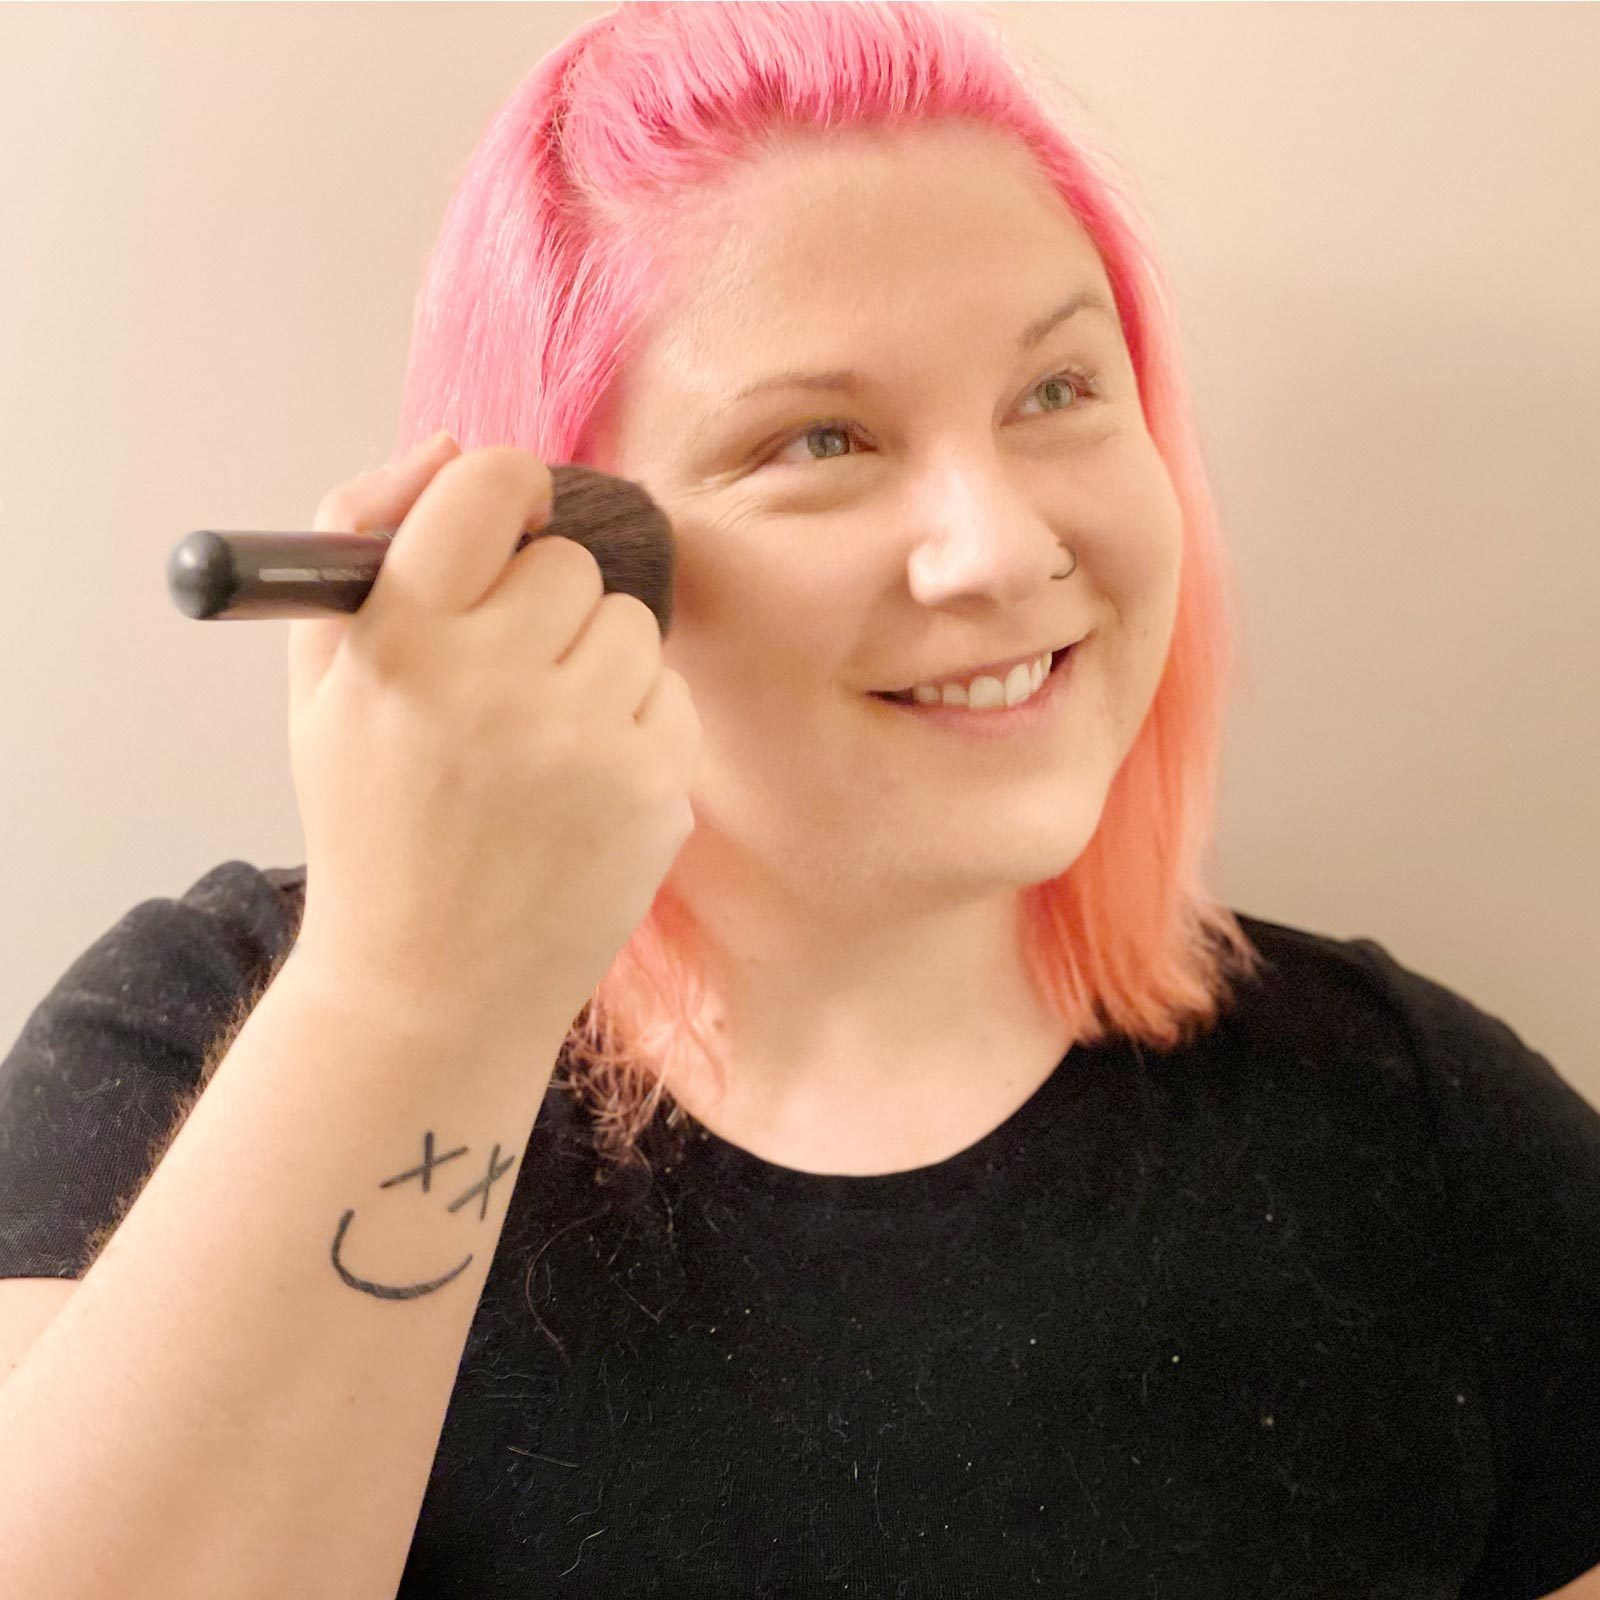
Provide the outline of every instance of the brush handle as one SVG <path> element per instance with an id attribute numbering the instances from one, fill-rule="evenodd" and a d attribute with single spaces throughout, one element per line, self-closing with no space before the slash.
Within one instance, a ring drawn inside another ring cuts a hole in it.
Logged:
<path id="1" fill-rule="evenodd" d="M 172 601 L 186 616 L 201 620 L 255 620 L 356 612 L 363 604 L 379 572 L 393 532 L 339 533 L 197 530 L 184 537 L 173 549 L 167 563 L 167 584 Z M 670 521 L 644 489 L 632 481 L 573 463 L 552 466 L 553 512 L 546 526 L 520 534 L 511 556 L 539 537 L 563 536 L 589 548 L 601 571 L 605 593 L 629 592 L 652 609 L 664 640 L 670 628 L 675 548 Z"/>

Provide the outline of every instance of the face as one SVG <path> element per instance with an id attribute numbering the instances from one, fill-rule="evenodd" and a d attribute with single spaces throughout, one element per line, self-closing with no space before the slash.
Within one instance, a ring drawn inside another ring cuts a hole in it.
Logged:
<path id="1" fill-rule="evenodd" d="M 1149 708 L 1167 655 L 1175 616 L 1181 549 L 1180 508 L 1145 421 L 1106 275 L 1090 239 L 1016 147 L 988 130 L 957 127 L 817 138 L 762 154 L 678 240 L 663 299 L 627 367 L 597 451 L 597 463 L 645 485 L 672 520 L 679 545 L 674 620 L 662 657 L 689 684 L 704 733 L 693 803 L 697 826 L 667 881 L 735 871 L 763 876 L 788 897 L 853 923 L 1004 894 L 1063 873 L 1092 837 L 1110 783 Z M 976 741 L 873 697 L 869 690 L 904 688 L 946 666 L 994 662 L 1079 638 L 1071 673 L 1042 728 L 1024 737 Z M 1094 291 L 1110 310 L 1082 309 L 1024 345 L 1023 332 L 1080 290 Z M 739 399 L 739 391 L 778 372 L 837 373 L 856 374 L 825 389 L 785 384 Z"/>

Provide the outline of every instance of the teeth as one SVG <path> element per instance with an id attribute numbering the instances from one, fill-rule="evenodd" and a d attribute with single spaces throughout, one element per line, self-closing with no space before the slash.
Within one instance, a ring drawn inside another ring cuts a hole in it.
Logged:
<path id="1" fill-rule="evenodd" d="M 911 691 L 913 699 L 920 704 L 966 705 L 969 709 L 1008 708 L 1025 700 L 1038 691 L 1050 669 L 1052 653 L 1046 652 L 1031 663 L 1020 663 L 1008 673 L 1003 683 L 996 676 L 982 675 L 972 680 L 970 689 L 956 683 L 916 685 Z"/>

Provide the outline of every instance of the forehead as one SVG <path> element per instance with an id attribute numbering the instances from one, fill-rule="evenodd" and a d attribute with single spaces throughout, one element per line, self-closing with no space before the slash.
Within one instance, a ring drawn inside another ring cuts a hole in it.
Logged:
<path id="1" fill-rule="evenodd" d="M 1008 341 L 1031 318 L 1078 287 L 1097 287 L 1111 300 L 1109 283 L 1092 241 L 1015 142 L 984 128 L 940 125 L 903 132 L 812 133 L 769 149 L 742 166 L 675 237 L 655 308 L 630 357 L 624 414 L 653 413 L 652 425 L 688 424 L 751 378 L 779 365 L 874 366 L 957 329 L 987 338 L 998 328 Z"/>

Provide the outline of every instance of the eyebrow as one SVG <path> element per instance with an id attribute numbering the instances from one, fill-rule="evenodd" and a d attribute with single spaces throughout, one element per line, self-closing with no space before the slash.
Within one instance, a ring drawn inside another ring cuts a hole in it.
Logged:
<path id="1" fill-rule="evenodd" d="M 731 396 L 728 403 L 732 404 L 762 392 L 782 388 L 837 391 L 854 394 L 860 389 L 861 376 L 850 368 L 824 372 L 783 371 L 766 376 L 744 387 Z M 1097 290 L 1077 291 L 1065 301 L 1028 324 L 1017 338 L 1016 353 L 1024 354 L 1035 346 L 1055 328 L 1081 310 L 1097 310 L 1115 319 L 1115 309 Z"/>

